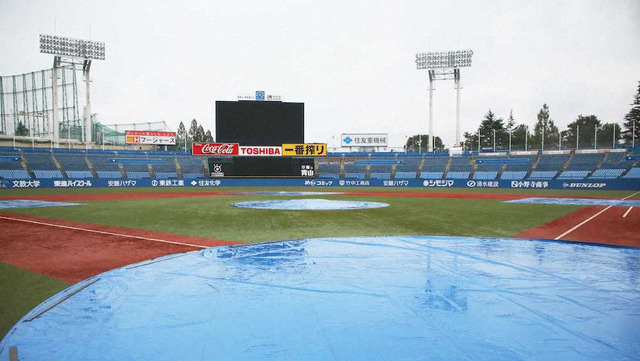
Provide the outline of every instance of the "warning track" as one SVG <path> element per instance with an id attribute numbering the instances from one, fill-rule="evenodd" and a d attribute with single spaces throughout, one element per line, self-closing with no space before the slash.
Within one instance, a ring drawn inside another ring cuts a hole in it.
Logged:
<path id="1" fill-rule="evenodd" d="M 70 282 L 77 282 L 114 268 L 170 254 L 191 251 L 208 247 L 237 244 L 241 242 L 187 236 L 117 227 L 36 217 L 4 212 L 0 212 L 0 226 L 3 231 L 0 237 L 0 262 L 5 263 Z"/>

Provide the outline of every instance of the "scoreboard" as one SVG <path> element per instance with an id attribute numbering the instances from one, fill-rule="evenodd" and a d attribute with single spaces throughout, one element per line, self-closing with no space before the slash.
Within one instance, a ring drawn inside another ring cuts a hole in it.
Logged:
<path id="1" fill-rule="evenodd" d="M 213 157 L 208 159 L 210 175 L 210 177 L 276 177 L 299 178 L 315 178 L 315 162 L 313 158 L 275 157 Z"/>

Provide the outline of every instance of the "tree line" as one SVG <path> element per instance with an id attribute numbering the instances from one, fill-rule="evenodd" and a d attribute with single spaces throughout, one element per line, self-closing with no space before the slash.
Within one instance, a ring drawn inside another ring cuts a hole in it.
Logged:
<path id="1" fill-rule="evenodd" d="M 549 150 L 564 149 L 605 148 L 616 147 L 623 144 L 631 146 L 633 142 L 633 132 L 635 132 L 635 140 L 640 140 L 640 83 L 639 81 L 637 92 L 631 105 L 631 109 L 624 118 L 623 128 L 616 122 L 605 123 L 595 115 L 580 115 L 563 130 L 559 130 L 551 116 L 549 106 L 545 103 L 537 114 L 537 120 L 531 130 L 527 124 L 518 124 L 515 119 L 512 110 L 506 120 L 498 116 L 489 109 L 482 119 L 476 133 L 465 132 L 463 146 L 466 150 L 475 151 L 488 148 L 492 150 L 523 150 L 540 149 Z"/>
<path id="2" fill-rule="evenodd" d="M 197 143 L 214 142 L 212 134 L 210 130 L 205 131 L 202 125 L 199 125 L 196 119 L 192 119 L 188 132 L 182 120 L 180 123 L 177 130 L 177 136 L 175 149 L 185 149 L 185 147 L 190 148 L 192 143 Z"/>

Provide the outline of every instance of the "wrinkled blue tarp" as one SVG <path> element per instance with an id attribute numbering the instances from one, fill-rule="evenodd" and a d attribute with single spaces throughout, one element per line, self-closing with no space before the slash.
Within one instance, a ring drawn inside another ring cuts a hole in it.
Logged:
<path id="1" fill-rule="evenodd" d="M 628 207 L 632 206 L 636 207 L 640 207 L 640 200 L 625 200 L 603 199 L 592 199 L 570 198 L 553 198 L 531 197 L 522 199 L 506 201 L 508 203 L 520 203 L 543 204 L 572 205 L 599 206 L 611 206 Z"/>
<path id="2" fill-rule="evenodd" d="M 314 199 L 291 199 L 287 200 L 253 201 L 233 203 L 232 206 L 243 208 L 281 210 L 342 210 L 365 209 L 388 207 L 389 203 L 375 202 L 352 201 L 338 200 Z"/>
<path id="3" fill-rule="evenodd" d="M 43 207 L 68 206 L 72 206 L 81 205 L 81 203 L 55 202 L 50 201 L 30 200 L 0 200 L 0 209 L 26 208 Z"/>
<path id="4" fill-rule="evenodd" d="M 0 344 L 0 360 L 9 360 L 9 346 L 16 346 L 21 360 L 453 360 L 638 360 L 640 349 L 640 249 L 544 241 L 404 236 L 392 237 L 326 238 L 217 248 L 166 257 L 98 275 L 100 279 L 32 321 L 20 321 Z M 27 315 L 33 315 L 86 282 L 53 297 Z"/>

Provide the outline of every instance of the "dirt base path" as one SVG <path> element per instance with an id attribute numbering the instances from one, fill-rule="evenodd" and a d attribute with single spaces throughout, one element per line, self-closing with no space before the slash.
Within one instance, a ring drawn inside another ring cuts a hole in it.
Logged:
<path id="1" fill-rule="evenodd" d="M 66 281 L 75 283 L 100 273 L 129 264 L 171 254 L 191 251 L 215 246 L 237 244 L 241 242 L 194 237 L 85 223 L 42 218 L 5 212 L 0 212 L 0 262 L 5 263 Z"/>
<path id="2" fill-rule="evenodd" d="M 640 247 L 640 208 L 632 207 L 615 207 L 589 206 L 517 235 L 518 238 L 538 238 L 588 242 L 619 245 L 636 247 Z"/>

